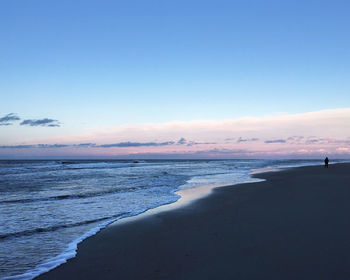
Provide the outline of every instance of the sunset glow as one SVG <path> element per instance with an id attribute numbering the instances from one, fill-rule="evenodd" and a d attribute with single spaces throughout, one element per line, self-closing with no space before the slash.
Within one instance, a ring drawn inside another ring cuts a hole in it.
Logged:
<path id="1" fill-rule="evenodd" d="M 0 70 L 0 159 L 32 158 L 273 158 L 297 158 L 322 157 L 326 154 L 338 158 L 349 157 L 350 142 L 350 67 L 349 63 L 350 35 L 349 4 L 345 1 L 314 3 L 310 1 L 225 1 L 67 1 L 5 1 L 0 4 L 2 33 L 4 44 L 0 44 L 1 63 Z"/>
<path id="2" fill-rule="evenodd" d="M 308 158 L 319 157 L 325 154 L 346 158 L 350 156 L 350 138 L 347 133 L 350 129 L 350 109 L 337 109 L 291 115 L 287 114 L 257 118 L 249 117 L 229 120 L 215 121 L 172 122 L 159 124 L 141 124 L 107 127 L 100 130 L 91 130 L 84 134 L 67 137 L 54 137 L 14 143 L 10 145 L 1 145 L 0 150 L 1 157 L 12 155 L 16 157 L 77 157 L 164 158 L 258 158 L 266 157 L 271 158 Z"/>

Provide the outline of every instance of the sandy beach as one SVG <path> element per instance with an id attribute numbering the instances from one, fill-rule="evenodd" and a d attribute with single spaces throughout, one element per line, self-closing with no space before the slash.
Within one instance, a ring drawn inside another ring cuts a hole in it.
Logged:
<path id="1" fill-rule="evenodd" d="M 284 171 L 258 174 L 253 176 L 267 180 L 263 182 L 245 184 L 223 187 L 214 189 L 211 194 L 182 207 L 166 211 L 160 211 L 152 215 L 107 227 L 99 233 L 79 244 L 77 256 L 64 264 L 35 279 L 202 279 L 343 279 L 350 279 L 350 164 L 334 164 L 327 169 L 322 166 L 313 166 L 290 169 Z"/>

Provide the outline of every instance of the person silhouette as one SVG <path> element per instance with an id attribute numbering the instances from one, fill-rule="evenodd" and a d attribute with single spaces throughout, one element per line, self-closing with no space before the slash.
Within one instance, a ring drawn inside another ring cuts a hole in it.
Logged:
<path id="1" fill-rule="evenodd" d="M 325 165 L 325 168 L 329 168 L 328 167 L 329 160 L 327 156 L 324 161 Z"/>

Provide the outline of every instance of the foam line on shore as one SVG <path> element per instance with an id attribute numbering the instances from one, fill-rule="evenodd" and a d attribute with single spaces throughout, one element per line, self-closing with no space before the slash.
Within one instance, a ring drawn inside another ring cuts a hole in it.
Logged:
<path id="1" fill-rule="evenodd" d="M 77 248 L 78 244 L 87 238 L 94 235 L 107 226 L 118 219 L 123 218 L 118 216 L 118 218 L 111 220 L 106 221 L 100 224 L 99 226 L 92 229 L 83 235 L 71 242 L 65 250 L 59 255 L 53 258 L 51 258 L 42 263 L 38 265 L 33 269 L 28 271 L 23 274 L 12 276 L 6 277 L 2 280 L 29 280 L 34 278 L 44 273 L 49 271 L 66 262 L 70 259 L 75 257 L 77 252 Z"/>

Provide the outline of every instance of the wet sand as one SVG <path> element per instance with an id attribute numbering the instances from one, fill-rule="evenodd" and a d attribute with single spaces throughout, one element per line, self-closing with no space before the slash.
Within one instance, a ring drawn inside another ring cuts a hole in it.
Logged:
<path id="1" fill-rule="evenodd" d="M 51 271 L 40 276 L 36 279 L 134 279 L 186 279 L 190 280 L 199 279 L 274 279 L 278 280 L 295 279 L 350 279 L 350 164 L 335 164 L 326 169 L 322 166 L 302 167 L 279 172 L 275 172 L 253 175 L 267 180 L 263 182 L 245 184 L 223 187 L 214 189 L 211 194 L 193 202 L 174 209 L 160 211 L 108 227 L 79 245 L 77 257 Z"/>

